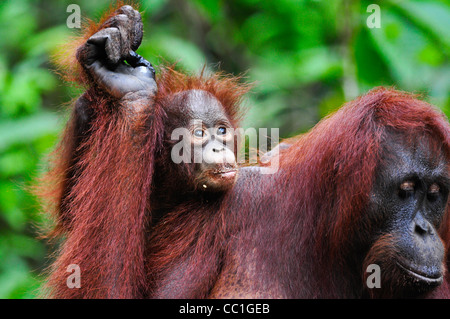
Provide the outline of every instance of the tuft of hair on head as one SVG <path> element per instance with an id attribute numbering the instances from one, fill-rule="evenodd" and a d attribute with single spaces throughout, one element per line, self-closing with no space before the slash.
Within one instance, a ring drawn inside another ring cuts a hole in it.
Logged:
<path id="1" fill-rule="evenodd" d="M 157 78 L 158 92 L 155 98 L 156 103 L 163 105 L 167 98 L 179 92 L 190 90 L 203 90 L 211 94 L 221 103 L 232 122 L 233 127 L 237 127 L 241 120 L 246 110 L 243 106 L 243 97 L 250 91 L 252 84 L 242 82 L 244 75 L 235 76 L 222 71 L 214 72 L 208 71 L 205 65 L 198 74 L 193 74 L 182 72 L 175 70 L 175 65 L 164 64 L 158 67 Z"/>

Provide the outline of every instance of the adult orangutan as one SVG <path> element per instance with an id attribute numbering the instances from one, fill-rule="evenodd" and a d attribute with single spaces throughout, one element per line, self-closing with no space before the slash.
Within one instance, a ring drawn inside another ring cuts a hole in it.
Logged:
<path id="1" fill-rule="evenodd" d="M 450 297 L 448 289 L 449 210 L 448 199 L 450 183 L 450 126 L 447 119 L 433 107 L 409 94 L 383 88 L 378 88 L 344 106 L 334 114 L 324 119 L 308 133 L 299 137 L 281 151 L 279 171 L 272 175 L 261 174 L 264 167 L 240 168 L 238 182 L 225 196 L 218 211 L 212 213 L 204 209 L 176 212 L 167 216 L 153 234 L 149 258 L 149 271 L 156 280 L 152 296 L 156 298 L 279 298 Z M 379 265 L 380 283 L 378 288 L 366 285 L 373 270 L 369 265 Z"/>
<path id="2" fill-rule="evenodd" d="M 56 152 L 56 162 L 48 177 L 55 188 L 50 197 L 55 206 L 54 214 L 58 222 L 52 235 L 63 235 L 64 241 L 50 272 L 47 294 L 57 298 L 140 298 L 148 295 L 149 286 L 145 269 L 145 252 L 149 234 L 154 224 L 168 212 L 214 205 L 236 180 L 236 144 L 227 142 L 236 138 L 231 132 L 238 122 L 240 98 L 247 90 L 247 86 L 239 84 L 238 79 L 220 74 L 193 76 L 184 75 L 169 68 L 162 68 L 156 83 L 152 65 L 136 53 L 142 39 L 142 24 L 140 14 L 128 5 L 108 12 L 100 23 L 89 26 L 84 36 L 72 46 L 76 47 L 75 62 L 63 61 L 69 78 L 86 86 L 87 90 L 77 101 L 60 145 Z M 69 288 L 66 283 L 68 265 L 77 265 L 81 271 L 81 288 Z M 172 150 L 175 145 L 183 145 L 182 163 L 174 164 Z M 174 139 L 171 134 L 175 128 L 184 128 L 189 134 Z"/>

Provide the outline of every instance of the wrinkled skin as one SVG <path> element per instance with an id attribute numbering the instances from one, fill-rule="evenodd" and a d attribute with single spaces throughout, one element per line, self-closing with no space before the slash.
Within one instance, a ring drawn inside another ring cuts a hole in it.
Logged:
<path id="1" fill-rule="evenodd" d="M 135 52 L 141 43 L 143 34 L 143 27 L 140 14 L 129 6 L 123 6 L 118 10 L 116 15 L 111 18 L 104 23 L 104 28 L 99 31 L 90 37 L 83 47 L 78 52 L 76 56 L 85 69 L 93 78 L 95 83 L 111 95 L 119 99 L 124 97 L 128 93 L 140 91 L 145 91 L 156 92 L 155 72 L 151 64 Z"/>
<path id="2" fill-rule="evenodd" d="M 374 237 L 370 238 L 372 247 L 366 257 L 365 265 L 372 263 L 378 264 L 381 269 L 382 287 L 389 287 L 399 295 L 410 297 L 425 293 L 442 284 L 445 272 L 445 251 L 443 243 L 438 233 L 442 223 L 445 212 L 450 184 L 447 169 L 448 165 L 444 154 L 430 150 L 425 140 L 421 141 L 416 141 L 414 147 L 407 147 L 403 137 L 394 134 L 385 151 L 385 158 L 370 197 L 369 210 L 364 222 L 377 227 L 373 232 Z M 378 255 L 374 248 L 378 245 L 383 248 L 383 254 Z M 377 294 L 378 290 L 374 289 L 370 293 Z M 390 256 L 389 260 L 381 256 Z"/>
<path id="3" fill-rule="evenodd" d="M 211 192 L 224 191 L 230 188 L 235 183 L 237 167 L 234 149 L 234 134 L 232 125 L 219 101 L 210 93 L 200 90 L 192 90 L 179 93 L 170 102 L 169 115 L 172 120 L 171 126 L 168 131 L 170 132 L 179 127 L 187 129 L 182 137 L 172 133 L 171 139 L 178 142 L 172 149 L 173 156 L 184 150 L 184 162 L 193 163 L 192 168 L 193 178 L 190 178 L 193 188 L 203 191 Z"/>

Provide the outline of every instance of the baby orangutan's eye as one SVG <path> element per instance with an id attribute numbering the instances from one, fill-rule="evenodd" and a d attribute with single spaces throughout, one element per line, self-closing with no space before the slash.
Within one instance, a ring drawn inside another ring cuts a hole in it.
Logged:
<path id="1" fill-rule="evenodd" d="M 227 134 L 227 130 L 226 127 L 222 127 L 224 126 L 220 127 L 217 129 L 217 134 L 219 135 L 223 135 Z"/>
<path id="2" fill-rule="evenodd" d="M 199 138 L 203 138 L 206 134 L 204 130 L 202 129 L 195 129 L 193 133 L 194 136 Z"/>

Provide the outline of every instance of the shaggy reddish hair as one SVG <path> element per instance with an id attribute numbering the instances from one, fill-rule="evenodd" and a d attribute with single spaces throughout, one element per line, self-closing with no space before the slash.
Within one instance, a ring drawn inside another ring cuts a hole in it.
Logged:
<path id="1" fill-rule="evenodd" d="M 412 146 L 413 141 L 426 139 L 433 154 L 443 153 L 450 165 L 450 126 L 444 115 L 434 107 L 410 94 L 380 87 L 346 104 L 335 113 L 325 118 L 308 133 L 302 136 L 288 149 L 280 154 L 280 173 L 276 183 L 283 198 L 271 197 L 273 207 L 263 209 L 258 215 L 263 228 L 269 232 L 262 232 L 250 241 L 260 248 L 256 263 L 265 267 L 263 279 L 278 273 L 283 287 L 287 287 L 286 296 L 292 297 L 319 296 L 338 297 L 349 296 L 363 287 L 346 286 L 345 279 L 350 271 L 347 267 L 355 256 L 356 245 L 371 235 L 370 224 L 362 228 L 357 225 L 368 204 L 369 196 L 378 170 L 383 161 L 384 148 L 392 130 L 401 133 Z M 447 250 L 449 247 L 449 205 L 439 233 Z M 299 261 L 279 265 L 282 260 L 302 260 L 315 268 L 299 274 Z M 292 237 L 282 241 L 272 239 L 270 233 L 277 233 L 282 229 Z M 313 278 L 308 284 L 316 289 L 305 290 L 304 281 L 292 279 L 309 276 Z M 334 278 L 337 269 L 341 270 L 339 279 Z M 274 206 L 277 212 L 274 217 Z"/>
<path id="2" fill-rule="evenodd" d="M 158 87 L 158 91 L 154 102 L 167 108 L 170 103 L 169 97 L 173 96 L 177 93 L 190 90 L 203 90 L 213 95 L 221 104 L 230 120 L 233 127 L 237 128 L 242 117 L 245 111 L 242 107 L 242 102 L 243 96 L 249 92 L 251 85 L 242 83 L 242 76 L 236 77 L 222 72 L 208 73 L 204 67 L 199 75 L 192 75 L 176 71 L 173 66 L 163 66 L 159 68 L 159 73 L 157 79 Z"/>
<path id="3" fill-rule="evenodd" d="M 164 143 L 165 127 L 170 120 L 166 115 L 165 106 L 171 95 L 186 90 L 195 89 L 204 90 L 215 96 L 222 104 L 233 124 L 238 125 L 241 98 L 248 90 L 248 86 L 239 83 L 240 78 L 218 73 L 207 75 L 204 71 L 198 76 L 185 74 L 175 71 L 173 67 L 161 67 L 157 78 L 158 92 L 155 97 L 146 97 L 132 103 L 124 104 L 110 97 L 88 77 L 77 63 L 70 62 L 76 56 L 72 53 L 59 60 L 67 80 L 74 81 L 88 87 L 83 96 L 93 111 L 89 136 L 81 145 L 76 145 L 76 115 L 73 111 L 60 143 L 53 155 L 52 168 L 42 182 L 41 193 L 47 204 L 47 208 L 57 221 L 49 236 L 64 238 L 56 259 L 51 267 L 45 294 L 58 298 L 141 298 L 148 285 L 144 264 L 146 247 L 151 227 L 151 194 L 154 187 L 154 175 L 155 163 L 166 147 Z M 90 23 L 84 35 L 67 47 L 75 51 L 93 34 L 103 27 L 103 23 L 123 4 L 119 3 L 108 12 L 98 24 Z M 81 267 L 81 289 L 69 289 L 66 285 L 67 267 L 73 263 Z"/>
<path id="4" fill-rule="evenodd" d="M 362 257 L 357 251 L 359 244 L 371 236 L 371 225 L 359 224 L 366 209 L 377 171 L 382 163 L 387 139 L 391 138 L 390 131 L 396 131 L 407 137 L 407 143 L 426 139 L 433 154 L 443 153 L 450 164 L 450 126 L 444 115 L 432 106 L 410 94 L 384 88 L 377 88 L 341 107 L 336 113 L 325 118 L 308 133 L 291 140 L 292 147 L 281 151 L 279 172 L 273 175 L 262 175 L 240 171 L 240 178 L 232 191 L 226 194 L 222 202 L 213 207 L 207 206 L 173 213 L 163 221 L 167 228 L 160 225 L 154 232 L 148 261 L 151 266 L 148 272 L 156 282 L 152 297 L 169 297 L 198 298 L 221 295 L 221 288 L 230 289 L 233 297 L 235 291 L 269 297 L 306 298 L 360 297 L 364 295 Z M 439 233 L 447 251 L 449 248 L 449 206 Z M 371 254 L 383 254 L 385 245 L 390 246 L 391 239 L 382 237 Z M 230 278 L 237 278 L 241 286 L 230 288 L 226 275 L 229 265 L 233 265 Z M 448 296 L 448 274 L 445 283 L 434 292 L 434 296 Z M 246 282 L 250 269 L 256 274 Z M 399 282 L 399 278 L 390 277 L 393 282 Z"/>
<path id="5" fill-rule="evenodd" d="M 322 213 L 318 224 L 327 228 L 329 247 L 333 253 L 340 251 L 348 236 L 348 231 L 359 217 L 367 203 L 374 181 L 376 171 L 382 161 L 383 147 L 389 135 L 388 130 L 392 129 L 410 137 L 411 144 L 414 138 L 422 138 L 429 134 L 435 137 L 429 147 L 437 152 L 442 149 L 448 158 L 450 154 L 450 133 L 448 121 L 441 113 L 428 103 L 418 100 L 415 95 L 379 87 L 343 106 L 340 110 L 324 119 L 309 133 L 305 135 L 281 157 L 281 168 L 288 172 L 290 182 L 294 185 L 303 185 L 307 183 L 315 187 L 300 187 L 304 193 L 303 197 L 308 196 L 305 202 L 319 206 L 312 206 L 311 210 Z M 321 202 L 314 201 L 313 198 L 325 198 L 334 199 Z M 325 233 L 325 229 L 319 229 L 319 233 Z"/>

